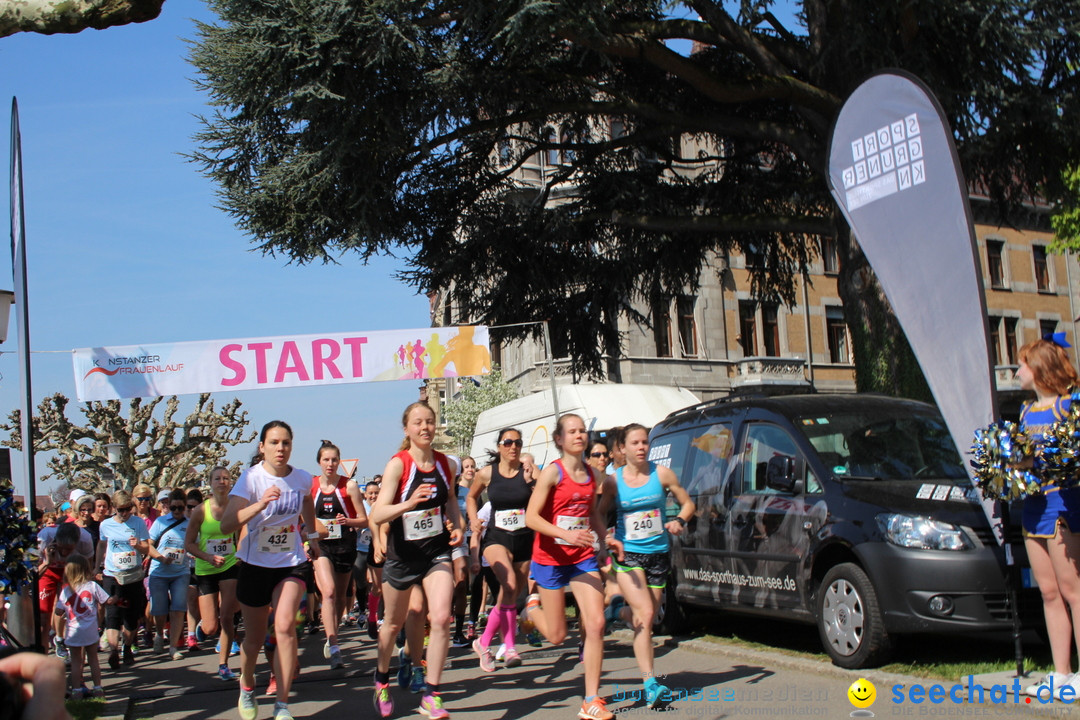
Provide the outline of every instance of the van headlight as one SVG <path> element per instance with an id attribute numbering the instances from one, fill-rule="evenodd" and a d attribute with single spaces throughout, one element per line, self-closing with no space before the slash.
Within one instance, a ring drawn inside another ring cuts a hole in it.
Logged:
<path id="1" fill-rule="evenodd" d="M 888 541 L 900 547 L 933 550 L 965 550 L 975 547 L 965 533 L 957 526 L 922 516 L 894 513 L 883 513 L 876 516 L 878 526 Z"/>

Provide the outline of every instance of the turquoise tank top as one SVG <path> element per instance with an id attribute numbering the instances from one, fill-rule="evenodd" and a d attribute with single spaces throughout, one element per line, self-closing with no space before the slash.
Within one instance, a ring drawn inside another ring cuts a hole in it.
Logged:
<path id="1" fill-rule="evenodd" d="M 623 468 L 618 468 L 615 473 L 617 493 L 616 539 L 622 542 L 625 552 L 644 554 L 666 553 L 669 548 L 668 534 L 664 526 L 666 501 L 665 492 L 657 472 L 656 465 L 650 462 L 648 480 L 639 488 L 630 488 L 623 479 Z"/>

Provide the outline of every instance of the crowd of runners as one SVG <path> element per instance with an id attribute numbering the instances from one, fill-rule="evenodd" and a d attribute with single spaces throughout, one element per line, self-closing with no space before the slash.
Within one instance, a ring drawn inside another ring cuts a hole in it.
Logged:
<path id="1" fill-rule="evenodd" d="M 563 644 L 568 639 L 567 589 L 574 605 L 584 690 L 578 718 L 610 720 L 601 688 L 604 635 L 614 623 L 630 627 L 646 705 L 656 708 L 670 698 L 654 671 L 652 626 L 669 573 L 669 536 L 681 533 L 695 508 L 673 472 L 648 460 L 648 430 L 636 423 L 616 430 L 607 443 L 591 437 L 579 415 L 560 416 L 552 436 L 561 456 L 541 469 L 523 449 L 521 431 L 507 427 L 484 462 L 444 455 L 432 448 L 437 426 L 432 408 L 418 401 L 402 413 L 404 440 L 381 474 L 363 486 L 340 474 L 341 450 L 327 440 L 316 450 L 317 477 L 293 465 L 292 429 L 280 420 L 263 426 L 256 456 L 235 482 L 225 467 L 210 471 L 206 496 L 200 489 L 153 491 L 144 484 L 109 496 L 74 493 L 66 513 L 39 534 L 41 632 L 68 663 L 71 697 L 104 696 L 100 652 L 112 669 L 135 663 L 141 651 L 179 658 L 189 650 L 216 648 L 219 678 L 239 683 L 238 714 L 242 720 L 258 717 L 255 674 L 262 655 L 269 668 L 274 720 L 290 720 L 289 692 L 299 669 L 297 632 L 324 633 L 323 655 L 331 670 L 344 667 L 338 632 L 343 625 L 363 625 L 378 647 L 372 701 L 380 718 L 394 716 L 391 671 L 399 687 L 420 694 L 418 712 L 433 719 L 450 717 L 441 697 L 443 671 L 450 646 L 472 648 L 481 674 L 522 665 L 518 642 Z"/>

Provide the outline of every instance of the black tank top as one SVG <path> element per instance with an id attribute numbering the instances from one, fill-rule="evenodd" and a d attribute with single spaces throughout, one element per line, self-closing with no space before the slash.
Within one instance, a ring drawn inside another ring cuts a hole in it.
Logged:
<path id="1" fill-rule="evenodd" d="M 422 484 L 429 483 L 435 487 L 435 492 L 428 500 L 418 504 L 415 509 L 390 522 L 387 555 L 403 562 L 427 561 L 450 551 L 450 537 L 444 523 L 445 518 L 435 520 L 439 515 L 425 516 L 422 511 L 438 509 L 440 515 L 445 513 L 445 505 L 449 496 L 448 488 L 434 467 L 426 472 L 417 467 L 413 480 L 408 487 L 403 489 L 402 501 L 412 496 Z M 435 529 L 440 532 L 417 539 L 407 539 L 407 529 L 409 535 L 416 537 L 426 535 Z"/>
<path id="2" fill-rule="evenodd" d="M 315 504 L 316 517 L 320 519 L 330 519 L 335 518 L 340 514 L 347 516 L 336 489 L 327 494 L 320 489 Z M 356 529 L 341 525 L 341 538 L 320 540 L 320 546 L 325 550 L 355 548 L 357 538 Z"/>
<path id="3" fill-rule="evenodd" d="M 526 483 L 524 476 L 524 466 L 519 467 L 518 471 L 512 476 L 508 477 L 501 475 L 498 468 L 498 462 L 491 465 L 491 479 L 487 488 L 488 500 L 491 504 L 492 518 L 495 518 L 495 513 L 501 510 L 526 510 L 532 493 L 531 487 Z M 523 527 L 512 532 L 528 531 Z"/>

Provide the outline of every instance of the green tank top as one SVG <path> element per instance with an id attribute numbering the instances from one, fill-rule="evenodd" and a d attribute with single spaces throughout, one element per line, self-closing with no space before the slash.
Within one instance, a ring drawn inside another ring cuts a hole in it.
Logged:
<path id="1" fill-rule="evenodd" d="M 222 572 L 232 567 L 237 561 L 235 556 L 236 546 L 234 535 L 221 532 L 220 521 L 214 519 L 211 510 L 211 498 L 204 502 L 204 519 L 199 529 L 198 544 L 200 550 L 205 553 L 224 556 L 226 560 L 222 566 L 216 567 L 211 563 L 196 557 L 195 569 L 196 575 L 210 575 Z"/>

